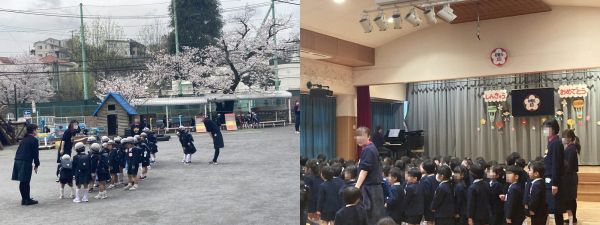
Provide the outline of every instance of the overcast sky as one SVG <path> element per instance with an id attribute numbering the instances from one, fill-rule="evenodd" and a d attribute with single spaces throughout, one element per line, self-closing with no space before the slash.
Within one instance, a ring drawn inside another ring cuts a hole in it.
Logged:
<path id="1" fill-rule="evenodd" d="M 18 14 L 6 12 L 0 12 L 0 56 L 9 56 L 28 52 L 32 47 L 34 42 L 51 37 L 59 39 L 71 38 L 72 30 L 76 36 L 80 25 L 79 18 L 67 18 L 33 15 Z M 154 15 L 168 15 L 168 8 L 170 0 L 45 0 L 2 0 L 1 9 L 32 10 L 39 12 L 63 14 L 79 14 L 79 3 L 82 2 L 84 6 L 84 15 L 123 16 Z M 153 24 L 157 22 L 161 24 L 168 30 L 168 18 L 160 19 L 141 19 L 134 20 L 124 19 L 112 20 L 123 27 L 125 34 L 125 38 L 138 39 L 139 26 Z M 282 3 L 276 3 L 276 15 L 292 15 L 292 21 L 294 28 L 290 33 L 298 33 L 299 26 L 300 6 Z M 221 0 L 222 9 L 229 9 L 242 6 L 270 2 L 270 0 Z M 257 15 L 252 20 L 259 25 L 269 9 L 269 5 L 257 8 Z M 241 11 L 222 13 L 224 20 L 230 15 Z M 292 1 L 299 2 L 299 0 Z"/>

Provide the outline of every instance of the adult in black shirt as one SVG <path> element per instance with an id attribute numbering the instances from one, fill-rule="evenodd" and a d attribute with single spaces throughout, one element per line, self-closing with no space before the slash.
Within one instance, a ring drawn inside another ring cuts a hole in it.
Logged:
<path id="1" fill-rule="evenodd" d="M 20 182 L 19 187 L 22 199 L 21 205 L 33 205 L 39 203 L 35 200 L 31 199 L 30 194 L 30 183 L 33 169 L 37 175 L 37 170 L 40 164 L 39 157 L 39 142 L 37 138 L 36 139 L 38 126 L 34 124 L 29 124 L 27 127 L 27 133 L 21 142 L 16 152 L 13 169 L 12 180 Z"/>
<path id="2" fill-rule="evenodd" d="M 573 220 L 573 224 L 577 222 L 576 215 L 577 202 L 576 201 L 577 196 L 578 178 L 578 155 L 580 151 L 581 146 L 580 146 L 578 137 L 575 134 L 573 130 L 567 129 L 562 132 L 562 142 L 565 147 L 564 153 L 565 167 L 565 174 L 563 178 L 563 187 L 561 191 L 563 194 L 563 199 L 565 204 L 565 208 L 569 216 Z M 569 223 L 569 220 L 565 220 L 564 223 Z"/>
<path id="3" fill-rule="evenodd" d="M 214 156 L 212 162 L 211 160 L 210 164 L 218 165 L 217 161 L 219 156 L 220 151 L 221 150 L 219 149 L 224 147 L 224 142 L 222 134 L 220 130 L 220 127 L 216 125 L 213 121 L 202 116 L 201 115 L 201 119 L 205 126 L 207 132 L 209 132 L 213 141 L 214 152 Z"/>
<path id="4" fill-rule="evenodd" d="M 73 137 L 78 133 L 80 133 L 79 123 L 74 120 L 69 123 L 69 127 L 65 131 L 62 136 L 61 141 L 61 146 L 58 152 L 57 161 L 57 163 L 60 163 L 62 155 L 67 154 L 71 156 L 72 149 L 73 145 Z"/>
<path id="5" fill-rule="evenodd" d="M 380 166 L 378 150 L 370 140 L 370 133 L 369 128 L 363 127 L 356 128 L 355 135 L 356 143 L 363 148 L 359 161 L 359 175 L 355 187 L 361 190 L 363 198 L 361 203 L 367 212 L 367 216 L 369 224 L 376 224 L 378 220 L 385 216 L 384 199 L 383 189 L 381 184 L 383 179 Z"/>

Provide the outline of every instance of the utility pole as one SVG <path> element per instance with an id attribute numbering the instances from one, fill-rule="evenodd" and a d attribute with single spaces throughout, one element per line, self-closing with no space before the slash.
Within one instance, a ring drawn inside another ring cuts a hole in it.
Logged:
<path id="1" fill-rule="evenodd" d="M 88 101 L 88 81 L 87 83 L 88 78 L 87 63 L 87 58 L 85 48 L 85 38 L 84 27 L 83 18 L 82 3 L 80 3 L 80 35 L 81 47 L 82 55 L 83 75 L 83 88 L 84 100 Z"/>
<path id="2" fill-rule="evenodd" d="M 17 95 L 17 91 L 16 84 L 13 84 L 14 90 L 14 95 L 15 111 L 15 123 L 18 119 L 18 110 Z"/>
<path id="3" fill-rule="evenodd" d="M 273 59 L 274 63 L 275 81 L 275 90 L 278 91 L 279 91 L 280 80 L 279 79 L 278 61 L 277 54 L 275 54 Z M 272 0 L 271 9 L 273 25 L 276 23 L 275 10 L 275 0 Z M 273 43 L 276 47 L 277 46 L 277 42 L 276 35 L 275 33 L 273 36 Z"/>
<path id="4" fill-rule="evenodd" d="M 173 19 L 174 23 L 175 42 L 175 49 L 176 55 L 179 55 L 179 43 L 178 39 L 177 12 L 176 1 L 178 0 L 172 0 Z M 182 96 L 183 95 L 182 90 L 181 78 L 179 78 L 178 81 L 178 96 Z"/>

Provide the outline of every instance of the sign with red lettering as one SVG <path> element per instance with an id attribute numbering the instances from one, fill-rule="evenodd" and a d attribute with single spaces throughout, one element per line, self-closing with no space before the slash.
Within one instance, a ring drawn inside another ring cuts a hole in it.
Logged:
<path id="1" fill-rule="evenodd" d="M 577 84 L 573 85 L 563 85 L 559 86 L 559 88 L 558 93 L 560 98 L 569 98 L 582 97 L 586 97 L 589 91 L 589 90 L 585 84 Z"/>
<path id="2" fill-rule="evenodd" d="M 507 62 L 508 58 L 508 54 L 506 50 L 502 48 L 495 48 L 497 49 L 493 49 L 490 56 L 491 58 L 491 62 L 495 65 L 499 67 L 504 65 Z"/>
<path id="3" fill-rule="evenodd" d="M 489 91 L 484 91 L 484 96 L 483 94 L 484 102 L 488 103 L 491 102 L 505 102 L 507 99 L 508 95 L 507 90 L 487 90 Z"/>

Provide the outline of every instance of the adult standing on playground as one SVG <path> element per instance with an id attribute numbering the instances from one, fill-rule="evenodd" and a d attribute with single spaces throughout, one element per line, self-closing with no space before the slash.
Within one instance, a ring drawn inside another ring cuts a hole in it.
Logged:
<path id="1" fill-rule="evenodd" d="M 61 161 L 61 157 L 65 154 L 72 156 L 71 154 L 73 145 L 73 137 L 80 133 L 81 129 L 80 129 L 78 121 L 74 120 L 72 120 L 69 124 L 67 129 L 64 132 L 61 139 L 61 143 L 57 153 L 57 164 L 58 162 L 56 173 L 57 177 L 59 174 L 59 169 Z M 58 178 L 57 181 L 55 182 L 58 182 Z"/>
<path id="2" fill-rule="evenodd" d="M 564 224 L 563 217 L 564 209 L 561 196 L 563 191 L 562 179 L 564 174 L 564 147 L 560 137 L 558 135 L 560 128 L 558 122 L 553 119 L 544 122 L 543 131 L 545 136 L 547 136 L 548 143 L 547 148 L 547 153 L 544 159 L 545 171 L 544 178 L 546 189 L 546 200 L 548 207 L 548 214 L 554 214 L 555 224 L 560 225 Z"/>
<path id="3" fill-rule="evenodd" d="M 21 142 L 16 152 L 13 169 L 12 180 L 19 181 L 19 188 L 22 199 L 21 205 L 33 205 L 39 203 L 35 200 L 31 199 L 30 194 L 30 183 L 33 169 L 37 175 L 37 171 L 40 164 L 39 157 L 39 142 L 37 138 L 36 139 L 38 126 L 34 124 L 29 124 L 26 129 L 27 133 Z M 31 164 L 35 164 L 35 167 Z"/>
<path id="4" fill-rule="evenodd" d="M 295 103 L 294 109 L 295 117 L 295 129 L 296 133 L 301 133 L 299 132 L 300 124 L 300 104 L 297 100 Z"/>
<path id="5" fill-rule="evenodd" d="M 220 127 L 218 126 L 212 121 L 203 116 L 202 115 L 201 120 L 202 120 L 205 126 L 207 132 L 209 132 L 213 141 L 214 152 L 214 156 L 212 161 L 208 163 L 211 164 L 218 165 L 217 161 L 220 153 L 220 148 L 224 148 L 224 142 L 221 131 L 220 132 Z"/>

